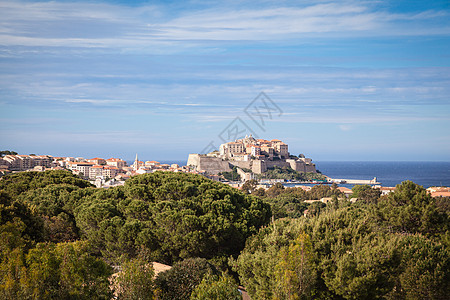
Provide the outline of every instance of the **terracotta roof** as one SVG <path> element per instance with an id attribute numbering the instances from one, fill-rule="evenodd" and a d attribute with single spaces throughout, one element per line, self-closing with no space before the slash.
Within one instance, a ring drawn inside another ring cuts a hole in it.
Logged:
<path id="1" fill-rule="evenodd" d="M 450 192 L 450 188 L 448 187 L 431 187 L 427 189 L 428 191 L 433 192 Z"/>
<path id="2" fill-rule="evenodd" d="M 439 191 L 441 192 L 432 192 L 431 195 L 433 197 L 450 197 L 450 192 L 443 192 Z"/>
<path id="3" fill-rule="evenodd" d="M 82 164 L 95 165 L 95 163 L 93 162 L 71 162 L 69 161 L 65 163 L 70 164 Z"/>
<path id="4" fill-rule="evenodd" d="M 394 190 L 397 188 L 395 187 L 381 187 L 378 189 L 388 191 Z"/>
<path id="5" fill-rule="evenodd" d="M 109 158 L 111 159 L 106 159 L 106 161 L 124 161 L 122 159 L 118 158 Z"/>

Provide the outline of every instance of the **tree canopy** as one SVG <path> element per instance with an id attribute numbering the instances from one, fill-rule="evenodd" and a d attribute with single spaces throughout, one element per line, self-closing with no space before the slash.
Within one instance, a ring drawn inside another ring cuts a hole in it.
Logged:
<path id="1" fill-rule="evenodd" d="M 114 285 L 118 299 L 191 299 L 211 298 L 241 299 L 235 281 L 224 270 L 231 271 L 254 299 L 445 299 L 450 293 L 450 206 L 448 198 L 434 199 L 424 188 L 409 181 L 399 184 L 395 192 L 385 196 L 367 185 L 353 189 L 359 200 L 351 204 L 335 186 L 317 185 L 307 191 L 277 184 L 266 190 L 256 188 L 256 182 L 249 182 L 241 191 L 194 174 L 159 172 L 131 177 L 124 186 L 105 189 L 95 187 L 66 171 L 20 172 L 0 179 L 0 299 L 111 299 Z M 173 265 L 172 269 L 153 277 L 152 261 Z M 110 280 L 113 270 L 120 270 L 116 286 Z M 305 201 L 318 199 L 332 197 L 329 203 Z"/>
<path id="2" fill-rule="evenodd" d="M 327 205 L 319 214 L 304 218 L 279 219 L 269 226 L 260 230 L 258 234 L 248 239 L 246 246 L 237 260 L 231 260 L 234 270 L 238 272 L 241 283 L 245 285 L 251 296 L 257 299 L 268 299 L 272 298 L 289 299 L 342 298 L 349 299 L 444 299 L 450 292 L 450 254 L 448 242 L 449 211 L 442 208 L 422 187 L 407 181 L 398 186 L 395 192 L 374 202 L 361 202 L 350 205 L 340 203 Z"/>

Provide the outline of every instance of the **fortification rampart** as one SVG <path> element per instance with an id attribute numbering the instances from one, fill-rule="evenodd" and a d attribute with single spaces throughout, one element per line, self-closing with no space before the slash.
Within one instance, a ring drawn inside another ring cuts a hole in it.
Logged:
<path id="1" fill-rule="evenodd" d="M 196 170 L 200 171 L 201 170 L 205 171 L 209 174 L 217 174 L 221 172 L 226 172 L 231 171 L 230 165 L 229 165 L 228 161 L 225 161 L 220 158 L 215 157 L 211 157 L 197 154 L 189 154 L 187 165 L 192 166 L 197 169 Z"/>
<path id="2" fill-rule="evenodd" d="M 316 172 L 315 165 L 309 161 L 291 159 L 270 161 L 268 160 L 235 161 L 231 160 L 224 160 L 220 158 L 196 154 L 189 154 L 187 165 L 195 167 L 198 171 L 203 170 L 210 174 L 217 174 L 221 172 L 228 172 L 235 166 L 244 169 L 251 169 L 253 173 L 258 174 L 265 173 L 268 169 L 276 167 L 285 168 L 289 167 L 298 172 Z"/>

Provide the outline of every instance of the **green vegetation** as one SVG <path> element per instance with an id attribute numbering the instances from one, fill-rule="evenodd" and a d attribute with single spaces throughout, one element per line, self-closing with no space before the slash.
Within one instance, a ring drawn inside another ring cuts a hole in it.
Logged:
<path id="1" fill-rule="evenodd" d="M 4 151 L 0 151 L 0 157 L 2 157 L 8 155 L 17 155 L 18 153 L 14 151 L 6 150 L 2 150 Z"/>
<path id="2" fill-rule="evenodd" d="M 306 218 L 286 218 L 277 220 L 270 226 L 264 228 L 256 235 L 249 239 L 239 258 L 230 262 L 238 273 L 241 282 L 248 290 L 252 298 L 261 299 L 323 299 L 327 298 L 362 299 L 445 299 L 450 292 L 449 210 L 444 208 L 421 187 L 407 181 L 397 187 L 397 191 L 374 202 L 361 202 L 349 205 L 348 201 L 337 201 L 321 209 L 320 213 Z"/>
<path id="3" fill-rule="evenodd" d="M 240 175 L 237 172 L 237 166 L 233 167 L 232 171 L 228 172 L 221 172 L 218 174 L 223 176 L 223 177 L 229 181 L 240 181 L 241 179 Z"/>
<path id="4" fill-rule="evenodd" d="M 261 200 L 251 195 L 244 195 L 235 189 L 221 183 L 211 181 L 201 176 L 190 174 L 180 174 L 169 172 L 158 172 L 134 177 L 128 180 L 124 186 L 105 190 L 98 190 L 75 209 L 75 219 L 83 237 L 96 244 L 97 248 L 108 261 L 117 262 L 124 258 L 132 258 L 144 249 L 151 252 L 152 258 L 160 262 L 168 264 L 191 257 L 201 257 L 218 261 L 223 260 L 230 255 L 238 255 L 244 246 L 246 238 L 253 234 L 270 220 L 270 207 Z"/>
<path id="5" fill-rule="evenodd" d="M 154 271 L 151 263 L 139 257 L 125 262 L 122 265 L 122 270 L 117 275 L 115 281 L 115 285 L 118 298 L 124 300 L 139 300 L 152 299 L 154 295 L 154 285 L 153 281 Z"/>
<path id="6" fill-rule="evenodd" d="M 352 189 L 353 194 L 351 195 L 354 197 L 358 198 L 358 200 L 367 202 L 368 203 L 372 202 L 376 203 L 381 195 L 381 191 L 379 189 L 375 189 L 373 188 L 369 185 L 355 185 Z"/>
<path id="7" fill-rule="evenodd" d="M 207 274 L 201 282 L 195 289 L 192 293 L 190 299 L 193 300 L 215 299 L 232 300 L 241 300 L 242 298 L 237 285 L 231 276 L 224 274 L 220 276 L 216 276 Z"/>
<path id="8" fill-rule="evenodd" d="M 398 186 L 395 192 L 385 196 L 367 186 L 355 187 L 353 191 L 360 201 L 351 204 L 335 185 L 317 185 L 308 191 L 276 184 L 267 190 L 258 189 L 255 181 L 248 181 L 241 191 L 194 174 L 159 172 L 131 177 L 122 188 L 97 189 L 68 172 L 60 171 L 18 173 L 5 176 L 0 182 L 0 299 L 111 299 L 113 293 L 120 299 L 241 299 L 236 280 L 245 287 L 253 299 L 445 299 L 450 293 L 450 206 L 448 198 L 434 199 L 421 187 L 407 180 Z M 173 265 L 172 269 L 161 273 L 154 279 L 151 261 Z M 309 203 L 304 201 L 331 197 L 327 204 L 321 202 Z M 113 269 L 120 271 L 112 279 Z"/>
<path id="9" fill-rule="evenodd" d="M 167 300 L 175 299 L 184 300 L 189 300 L 194 288 L 200 284 L 205 276 L 210 275 L 218 274 L 217 269 L 205 259 L 201 258 L 190 258 L 175 264 L 171 269 L 162 273 L 155 281 L 158 299 Z"/>
<path id="10" fill-rule="evenodd" d="M 289 167 L 281 167 L 276 166 L 273 168 L 269 168 L 266 172 L 257 175 L 259 179 L 283 179 L 287 180 L 308 181 L 316 180 L 319 181 L 325 181 L 326 177 L 322 174 L 310 172 L 302 173 L 304 172 L 298 172 L 293 169 Z"/>
<path id="11" fill-rule="evenodd" d="M 271 216 L 270 205 L 252 195 L 246 195 L 233 188 L 197 175 L 160 172 L 133 177 L 124 186 L 107 189 L 95 189 L 87 182 L 65 171 L 50 171 L 46 172 L 25 172 L 5 176 L 0 182 L 0 299 L 52 298 L 109 299 L 111 295 L 108 278 L 112 273 L 111 266 L 122 265 L 123 273 L 118 278 L 119 286 L 125 287 L 117 292 L 121 299 L 139 298 L 152 293 L 152 288 L 146 289 L 139 288 L 141 282 L 152 282 L 151 273 L 144 262 L 156 261 L 168 264 L 185 263 L 194 272 L 196 268 L 189 264 L 189 258 L 207 260 L 223 270 L 227 269 L 228 256 L 237 256 L 244 247 L 246 239 L 256 233 L 260 227 L 268 223 Z M 173 288 L 165 289 L 161 285 L 154 289 L 160 292 L 160 296 L 173 292 Z M 184 294 L 188 300 L 195 286 L 184 283 L 191 289 Z M 204 274 L 200 273 L 195 279 L 200 283 Z M 177 270 L 162 275 L 160 281 Z"/>
<path id="12" fill-rule="evenodd" d="M 263 198 L 266 202 L 270 204 L 272 208 L 272 213 L 275 218 L 282 218 L 286 217 L 295 218 L 301 217 L 308 208 L 308 214 L 318 214 L 321 208 L 325 207 L 324 203 L 320 202 L 309 204 L 304 201 L 306 200 L 318 200 L 327 197 L 333 197 L 335 203 L 339 202 L 338 198 L 342 199 L 345 198 L 344 194 L 334 185 L 315 185 L 308 192 L 300 188 L 286 188 L 280 183 L 275 184 L 267 190 L 261 188 L 255 189 L 256 185 L 252 181 L 248 181 L 248 185 L 242 188 L 244 192 L 250 192 Z"/>

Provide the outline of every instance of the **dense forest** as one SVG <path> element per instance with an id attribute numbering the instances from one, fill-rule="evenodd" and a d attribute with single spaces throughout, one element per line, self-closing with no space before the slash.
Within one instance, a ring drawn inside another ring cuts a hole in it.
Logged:
<path id="1" fill-rule="evenodd" d="M 247 182 L 241 191 L 194 174 L 159 172 L 131 177 L 123 186 L 100 190 L 66 171 L 26 172 L 8 175 L 0 179 L 0 299 L 242 299 L 236 285 L 243 285 L 253 299 L 446 299 L 450 293 L 450 226 L 449 222 L 450 202 L 447 198 L 433 199 L 423 187 L 408 181 L 403 182 L 394 193 L 382 197 L 377 190 L 362 186 L 354 187 L 354 194 L 359 200 L 353 204 L 334 186 L 317 185 L 309 191 L 275 185 L 267 190 L 257 189 L 254 181 Z M 171 269 L 154 276 L 153 261 L 171 265 Z M 331 196 L 332 200 L 328 203 L 304 201 Z"/>

